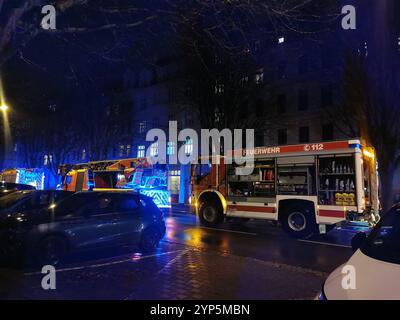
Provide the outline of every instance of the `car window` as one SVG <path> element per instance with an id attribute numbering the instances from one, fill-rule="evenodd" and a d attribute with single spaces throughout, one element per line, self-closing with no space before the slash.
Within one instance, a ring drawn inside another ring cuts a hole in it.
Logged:
<path id="1" fill-rule="evenodd" d="M 382 220 L 372 232 L 366 244 L 362 249 L 363 253 L 374 259 L 392 263 L 400 264 L 400 209 L 399 207 L 393 208 L 386 214 Z"/>
<path id="2" fill-rule="evenodd" d="M 62 192 L 54 192 L 53 197 L 53 202 L 56 203 L 72 195 L 74 193 Z"/>
<path id="3" fill-rule="evenodd" d="M 30 193 L 24 192 L 15 192 L 0 198 L 0 210 L 3 210 L 12 207 L 24 198 L 30 195 Z"/>
<path id="4" fill-rule="evenodd" d="M 54 209 L 54 212 L 56 216 L 63 216 L 73 214 L 77 212 L 84 207 L 89 203 L 96 200 L 97 196 L 96 194 L 84 193 L 78 193 L 80 194 L 75 194 L 68 197 L 59 202 Z"/>
<path id="5" fill-rule="evenodd" d="M 136 198 L 137 197 L 125 195 L 118 195 L 117 199 L 116 200 L 116 210 L 119 212 L 123 212 L 132 211 L 138 209 L 139 205 Z"/>
<path id="6" fill-rule="evenodd" d="M 51 194 L 49 193 L 37 193 L 22 203 L 20 207 L 18 208 L 21 210 L 35 210 L 42 209 L 48 207 L 51 201 Z"/>
<path id="7" fill-rule="evenodd" d="M 88 215 L 95 215 L 111 213 L 115 211 L 114 208 L 114 202 L 113 198 L 109 195 L 103 195 L 101 196 L 100 196 L 95 200 L 86 205 L 82 211 L 81 210 L 81 214 Z"/>

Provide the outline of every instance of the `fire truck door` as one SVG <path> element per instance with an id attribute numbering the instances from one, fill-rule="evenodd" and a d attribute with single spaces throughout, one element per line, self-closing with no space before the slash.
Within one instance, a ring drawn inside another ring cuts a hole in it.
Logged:
<path id="1" fill-rule="evenodd" d="M 83 186 L 84 180 L 85 172 L 78 172 L 77 175 L 76 186 L 76 190 L 74 191 L 78 192 L 83 190 Z"/>

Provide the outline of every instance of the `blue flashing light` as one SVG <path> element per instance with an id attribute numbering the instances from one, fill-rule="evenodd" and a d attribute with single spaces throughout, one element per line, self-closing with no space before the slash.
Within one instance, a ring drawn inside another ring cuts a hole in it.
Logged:
<path id="1" fill-rule="evenodd" d="M 362 148 L 363 147 L 359 144 L 349 144 L 349 148 L 352 148 L 361 150 Z"/>

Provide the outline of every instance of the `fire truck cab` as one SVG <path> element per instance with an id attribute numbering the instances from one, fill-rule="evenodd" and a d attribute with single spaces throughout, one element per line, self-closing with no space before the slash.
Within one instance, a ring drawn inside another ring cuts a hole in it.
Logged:
<path id="1" fill-rule="evenodd" d="M 195 205 L 201 224 L 208 226 L 215 226 L 221 223 L 225 217 L 248 219 L 261 219 L 279 221 L 285 231 L 296 238 L 307 238 L 316 233 L 325 233 L 331 230 L 337 223 L 348 220 L 359 220 L 374 224 L 379 220 L 378 212 L 379 208 L 377 167 L 374 149 L 362 146 L 359 140 L 321 143 L 257 148 L 251 150 L 232 151 L 239 152 L 245 157 L 254 156 L 254 169 L 251 175 L 238 175 L 241 166 L 230 160 L 228 165 L 225 157 L 220 160 L 220 164 L 194 165 L 192 169 L 192 194 L 191 203 Z"/>

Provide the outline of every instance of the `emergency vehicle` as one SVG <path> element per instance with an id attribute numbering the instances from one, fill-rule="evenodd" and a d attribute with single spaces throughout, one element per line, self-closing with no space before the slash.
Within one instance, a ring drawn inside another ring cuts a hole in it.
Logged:
<path id="1" fill-rule="evenodd" d="M 255 148 L 251 150 L 239 150 L 231 152 L 229 165 L 226 157 L 221 157 L 218 164 L 200 164 L 192 166 L 192 192 L 191 203 L 195 205 L 201 224 L 208 226 L 215 226 L 221 223 L 225 217 L 248 219 L 262 219 L 279 221 L 286 232 L 297 238 L 306 238 L 315 233 L 327 233 L 338 223 L 347 220 L 357 220 L 375 224 L 379 218 L 378 182 L 376 158 L 374 149 L 362 146 L 359 140 Z M 240 153 L 244 158 L 254 155 L 254 169 L 251 175 L 237 175 L 242 166 L 234 163 L 232 156 Z"/>
<path id="2" fill-rule="evenodd" d="M 19 184 L 23 184 L 32 186 L 38 190 L 44 190 L 45 175 L 43 169 L 31 169 L 19 168 L 17 169 L 7 169 L 0 173 L 0 181 L 3 182 Z"/>
<path id="3" fill-rule="evenodd" d="M 130 159 L 112 160 L 98 161 L 72 165 L 68 165 L 64 164 L 59 167 L 59 174 L 62 178 L 62 190 L 75 192 L 82 191 L 103 191 L 122 190 L 139 192 L 152 198 L 156 205 L 160 208 L 170 208 L 170 195 L 167 187 L 168 175 L 167 167 L 164 165 L 153 165 L 145 158 L 132 158 Z"/>

